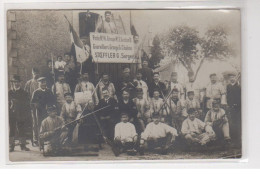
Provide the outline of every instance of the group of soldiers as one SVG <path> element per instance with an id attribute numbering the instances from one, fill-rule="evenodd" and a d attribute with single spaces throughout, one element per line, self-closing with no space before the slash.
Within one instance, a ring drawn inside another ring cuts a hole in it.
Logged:
<path id="1" fill-rule="evenodd" d="M 194 84 L 194 74 L 188 73 L 189 81 L 184 85 L 178 82 L 178 72 L 172 72 L 169 81 L 161 82 L 159 73 L 149 68 L 146 60 L 142 62 L 142 67 L 137 70 L 135 77 L 131 77 L 130 68 L 124 67 L 122 77 L 114 83 L 110 81 L 110 76 L 107 72 L 102 74 L 99 81 L 95 85 L 90 80 L 90 76 L 87 72 L 80 74 L 78 78 L 64 69 L 67 61 L 63 63 L 61 57 L 56 64 L 48 64 L 50 68 L 49 73 L 41 74 L 37 68 L 32 69 L 32 79 L 27 82 L 24 88 L 21 87 L 21 80 L 19 75 L 13 75 L 11 79 L 11 88 L 9 92 L 9 128 L 10 152 L 14 151 L 15 145 L 15 135 L 19 138 L 21 149 L 25 151 L 31 151 L 26 145 L 26 128 L 31 128 L 33 146 L 38 146 L 44 150 L 45 155 L 57 154 L 65 144 L 71 146 L 79 144 L 100 143 L 109 140 L 117 155 L 125 151 L 130 154 L 138 152 L 143 155 L 145 151 L 155 150 L 161 153 L 166 154 L 178 140 L 182 140 L 184 144 L 190 146 L 204 146 L 212 141 L 220 140 L 227 146 L 231 141 L 239 145 L 241 144 L 241 90 L 236 73 L 229 73 L 228 78 L 229 83 L 225 85 L 219 81 L 215 73 L 209 75 L 210 82 L 208 86 L 202 89 Z"/>

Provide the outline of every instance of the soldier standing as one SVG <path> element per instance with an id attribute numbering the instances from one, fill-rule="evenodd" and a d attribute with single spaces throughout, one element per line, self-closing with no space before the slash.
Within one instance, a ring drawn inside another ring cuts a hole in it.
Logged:
<path id="1" fill-rule="evenodd" d="M 46 109 L 47 105 L 54 105 L 56 104 L 56 100 L 54 95 L 53 94 L 50 89 L 47 88 L 47 84 L 46 79 L 45 77 L 41 77 L 37 80 L 39 83 L 39 88 L 34 92 L 31 100 L 31 104 L 34 111 L 33 122 L 33 139 L 35 144 L 37 145 L 39 140 L 38 141 L 39 128 L 41 123 L 43 119 L 47 117 L 47 113 Z"/>
<path id="2" fill-rule="evenodd" d="M 12 152 L 14 151 L 15 143 L 15 142 L 14 138 L 16 130 L 19 138 L 21 150 L 27 151 L 31 150 L 30 149 L 26 147 L 26 143 L 25 132 L 27 126 L 26 125 L 30 119 L 30 114 L 29 97 L 27 93 L 21 88 L 21 83 L 20 76 L 16 75 L 14 75 L 11 80 L 11 86 L 12 84 L 11 91 L 10 89 L 8 96 L 9 94 L 9 151 Z"/>
<path id="3" fill-rule="evenodd" d="M 32 95 L 35 90 L 38 89 L 39 86 L 38 83 L 37 79 L 39 78 L 39 70 L 36 68 L 32 68 L 32 79 L 26 82 L 24 89 L 29 95 L 31 100 L 32 96 Z"/>
<path id="4" fill-rule="evenodd" d="M 237 145 L 241 145 L 241 88 L 237 81 L 237 77 L 235 73 L 230 73 L 229 76 L 230 84 L 227 85 L 227 101 L 228 107 L 230 114 L 231 119 L 230 126 L 230 132 L 231 136 L 237 143 Z"/>

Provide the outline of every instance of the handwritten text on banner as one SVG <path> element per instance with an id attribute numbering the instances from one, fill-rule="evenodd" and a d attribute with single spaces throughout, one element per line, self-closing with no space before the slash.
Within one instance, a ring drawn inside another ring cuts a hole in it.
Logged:
<path id="1" fill-rule="evenodd" d="M 91 51 L 93 58 L 94 62 L 105 63 L 132 63 L 135 61 L 134 58 L 134 49 L 133 36 L 131 35 L 120 35 L 116 34 L 98 33 L 90 33 Z"/>

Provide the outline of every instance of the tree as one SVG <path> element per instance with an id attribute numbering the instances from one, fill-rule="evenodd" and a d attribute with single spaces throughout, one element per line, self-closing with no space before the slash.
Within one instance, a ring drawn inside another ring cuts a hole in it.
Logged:
<path id="1" fill-rule="evenodd" d="M 218 26 L 210 29 L 205 33 L 203 37 L 199 37 L 199 33 L 196 29 L 186 26 L 179 26 L 174 28 L 173 28 L 165 35 L 163 44 L 167 51 L 169 55 L 173 55 L 176 59 L 180 61 L 182 65 L 186 68 L 190 75 L 194 76 L 194 81 L 195 81 L 198 73 L 205 60 L 211 60 L 215 59 L 219 60 L 223 60 L 227 58 L 231 55 L 232 50 L 228 42 L 227 33 L 224 28 Z M 198 64 L 197 69 L 193 67 Z"/>
<path id="2" fill-rule="evenodd" d="M 153 40 L 153 45 L 151 49 L 151 57 L 150 59 L 153 65 L 151 66 L 153 67 L 159 63 L 161 59 L 165 58 L 164 57 L 162 53 L 161 45 L 159 36 L 157 35 L 156 35 Z"/>

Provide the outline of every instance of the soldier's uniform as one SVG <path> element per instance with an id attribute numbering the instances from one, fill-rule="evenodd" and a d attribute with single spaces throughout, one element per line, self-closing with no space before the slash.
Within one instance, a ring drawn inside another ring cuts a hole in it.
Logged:
<path id="1" fill-rule="evenodd" d="M 152 121 L 154 122 L 150 122 L 146 127 L 143 133 L 141 134 L 140 149 L 141 150 L 143 151 L 143 149 L 153 150 L 157 148 L 159 148 L 165 153 L 167 153 L 168 149 L 171 145 L 175 139 L 176 136 L 178 136 L 177 131 L 176 129 L 166 124 L 160 122 Z M 159 116 L 156 112 L 154 115 L 153 113 L 153 121 L 154 119 L 154 118 L 158 118 L 159 121 Z"/>
<path id="2" fill-rule="evenodd" d="M 92 100 L 96 106 L 97 104 L 98 106 L 99 100 L 97 94 L 95 90 L 95 89 L 94 85 L 90 82 L 86 80 L 83 80 L 77 84 L 75 89 L 75 93 L 79 92 L 83 92 L 87 94 L 87 98 L 90 98 L 86 100 Z M 81 76 L 83 76 L 87 74 L 88 76 L 88 73 L 86 73 Z"/>
<path id="3" fill-rule="evenodd" d="M 34 111 L 33 114 L 34 114 L 33 119 L 33 139 L 35 143 L 39 140 L 38 139 L 40 125 L 43 119 L 45 119 L 47 116 L 47 109 L 46 111 L 47 105 L 56 105 L 56 101 L 55 97 L 51 91 L 50 89 L 46 88 L 47 89 L 43 89 L 40 87 L 35 91 L 34 92 L 31 100 L 31 104 L 32 106 Z M 41 77 L 36 81 L 41 82 L 46 82 L 46 78 L 45 77 Z"/>
<path id="4" fill-rule="evenodd" d="M 53 117 L 49 116 L 43 120 L 41 124 L 40 131 L 40 139 L 43 141 L 45 146 L 44 150 L 44 154 L 45 156 L 49 156 L 64 155 L 64 152 L 62 152 L 62 145 L 66 142 L 67 136 L 67 128 L 62 128 L 63 124 L 64 126 L 64 121 L 61 117 L 57 116 L 55 116 Z M 48 106 L 48 113 L 56 110 L 55 106 Z"/>
<path id="5" fill-rule="evenodd" d="M 236 82 L 235 83 L 227 85 L 227 100 L 228 108 L 230 115 L 230 120 L 231 118 L 230 125 L 230 132 L 232 139 L 235 138 L 233 139 L 239 143 L 237 144 L 241 144 L 241 104 L 241 89 L 240 85 Z M 235 76 L 235 74 L 231 74 L 228 76 Z"/>
<path id="6" fill-rule="evenodd" d="M 195 115 L 196 109 L 192 108 L 191 107 L 188 111 L 189 115 L 193 115 L 194 119 L 192 120 L 188 115 L 188 118 L 184 120 L 184 121 L 182 124 L 181 132 L 186 140 L 188 144 L 197 143 L 201 144 L 199 145 L 204 145 L 211 141 L 215 139 L 215 134 L 211 126 L 206 125 L 206 123 L 195 117 Z"/>
<path id="7" fill-rule="evenodd" d="M 133 101 L 136 107 L 138 113 L 137 114 L 137 128 L 138 132 L 143 131 L 144 131 L 146 125 L 151 121 L 150 116 L 150 105 L 148 100 L 143 98 L 143 94 L 143 93 L 142 89 L 137 89 L 137 97 L 140 93 L 142 96 L 141 98 L 138 97 L 134 98 Z"/>
<path id="8" fill-rule="evenodd" d="M 26 129 L 29 125 L 27 124 L 30 123 L 30 112 L 29 97 L 27 93 L 20 87 L 17 89 L 14 87 L 12 87 L 8 94 L 9 98 L 9 145 L 11 153 L 14 149 L 15 145 L 15 135 L 17 130 L 17 134 L 20 141 L 20 146 L 22 150 L 29 151 L 29 150 L 26 146 Z M 11 80 L 13 82 L 20 82 L 20 77 L 16 75 L 14 75 Z"/>
<path id="9" fill-rule="evenodd" d="M 205 118 L 205 123 L 210 126 L 212 126 L 213 129 L 217 136 L 217 137 L 222 138 L 224 137 L 225 140 L 229 141 L 230 139 L 229 123 L 227 118 L 226 115 L 225 110 L 221 108 L 219 108 L 219 101 L 218 99 L 214 99 L 212 103 L 212 107 L 214 107 L 208 111 Z M 214 108 L 216 105 L 218 109 L 216 112 L 214 109 Z"/>
<path id="10" fill-rule="evenodd" d="M 71 90 L 69 84 L 68 84 L 64 82 L 59 82 L 59 81 L 55 83 L 56 84 L 52 86 L 52 91 L 55 96 L 56 94 L 57 106 L 58 113 L 60 112 L 62 107 L 65 102 L 65 99 L 64 94 L 69 93 L 71 93 Z M 61 76 L 65 76 L 62 74 L 58 75 Z"/>

